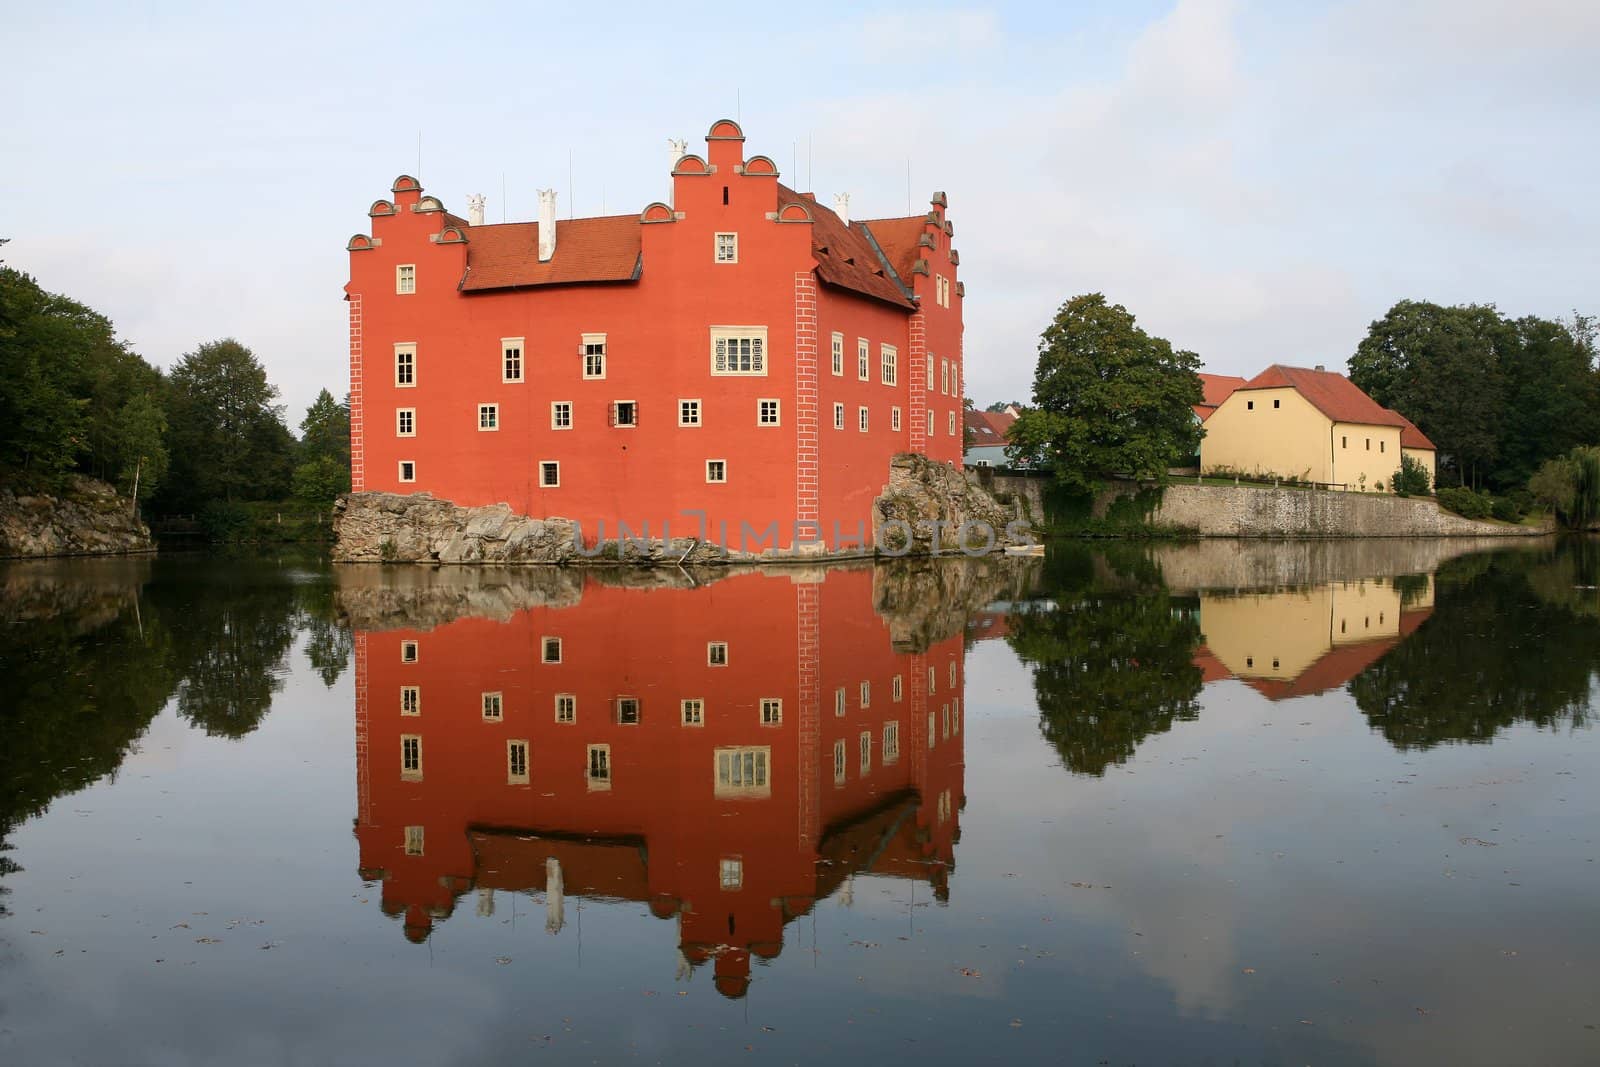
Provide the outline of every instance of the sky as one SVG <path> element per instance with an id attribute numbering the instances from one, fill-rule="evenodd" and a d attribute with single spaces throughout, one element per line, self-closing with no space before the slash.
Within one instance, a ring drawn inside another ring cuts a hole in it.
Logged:
<path id="1" fill-rule="evenodd" d="M 1600 200 L 1597 196 L 1600 5 L 1582 0 L 1351 0 L 1341 3 L 1110 0 L 1104 3 L 704 5 L 54 3 L 10 6 L 5 15 L 0 179 L 0 259 L 108 315 L 139 354 L 164 368 L 204 341 L 234 336 L 262 359 L 296 426 L 319 389 L 346 392 L 345 244 L 399 173 L 414 173 L 457 214 L 471 192 L 488 196 L 488 221 L 534 218 L 538 187 L 558 188 L 562 214 L 631 213 L 667 193 L 667 138 L 684 137 L 697 152 L 714 120 L 734 116 L 746 131 L 746 153 L 771 155 L 792 187 L 849 194 L 855 218 L 922 212 L 935 189 L 947 192 L 964 283 L 968 394 L 979 404 L 1030 397 L 1038 336 L 1062 302 L 1098 291 L 1216 372 L 1251 375 L 1273 362 L 1342 367 L 1371 322 L 1400 298 L 1495 304 L 1508 315 L 1600 312 Z"/>

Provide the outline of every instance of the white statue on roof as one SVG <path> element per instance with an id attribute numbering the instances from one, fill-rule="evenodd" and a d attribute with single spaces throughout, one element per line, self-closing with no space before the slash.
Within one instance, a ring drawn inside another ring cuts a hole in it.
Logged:
<path id="1" fill-rule="evenodd" d="M 469 224 L 475 226 L 483 225 L 485 220 L 485 208 L 486 200 L 484 195 L 480 193 L 467 195 L 468 220 Z"/>

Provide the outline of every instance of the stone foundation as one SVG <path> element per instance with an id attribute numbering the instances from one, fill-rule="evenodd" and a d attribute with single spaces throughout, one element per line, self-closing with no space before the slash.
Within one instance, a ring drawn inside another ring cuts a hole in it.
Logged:
<path id="1" fill-rule="evenodd" d="M 1356 537 L 1535 537 L 1551 531 L 1545 528 L 1471 520 L 1444 510 L 1432 498 L 1401 498 L 1389 494 L 1339 492 L 1298 488 L 1169 484 L 1150 520 L 1154 525 L 1189 530 L 1202 537 L 1333 538 Z"/>

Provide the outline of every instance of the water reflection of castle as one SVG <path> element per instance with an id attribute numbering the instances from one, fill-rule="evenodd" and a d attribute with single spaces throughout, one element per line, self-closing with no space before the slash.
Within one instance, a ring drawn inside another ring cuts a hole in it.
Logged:
<path id="1" fill-rule="evenodd" d="M 506 621 L 466 617 L 431 628 L 356 631 L 357 835 L 362 877 L 381 880 L 384 912 L 402 917 L 407 938 L 419 942 L 471 892 L 480 912 L 493 912 L 496 892 L 543 894 L 550 933 L 561 933 L 569 896 L 641 901 L 659 918 L 676 918 L 680 952 L 691 968 L 713 959 L 717 987 L 730 996 L 744 993 L 752 954 L 769 958 L 781 951 L 783 926 L 862 872 L 928 881 L 940 897 L 946 895 L 962 798 L 963 641 L 957 633 L 920 652 L 895 651 L 886 622 L 874 610 L 874 570 L 734 575 L 699 589 L 625 589 L 588 580 L 577 605 L 520 609 Z"/>
<path id="2" fill-rule="evenodd" d="M 1336 582 L 1309 588 L 1230 594 L 1200 593 L 1200 622 L 1206 643 L 1196 650 L 1195 661 L 1207 682 L 1235 676 L 1272 700 L 1317 694 L 1342 687 L 1410 635 L 1432 614 L 1434 591 L 1432 576 Z"/>

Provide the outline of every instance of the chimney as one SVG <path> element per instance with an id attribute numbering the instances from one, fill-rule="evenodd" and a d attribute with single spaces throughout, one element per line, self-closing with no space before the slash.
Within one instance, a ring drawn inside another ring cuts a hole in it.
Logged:
<path id="1" fill-rule="evenodd" d="M 479 226 L 484 224 L 485 208 L 485 197 L 482 193 L 469 195 L 467 199 L 469 224 L 473 226 Z"/>
<path id="2" fill-rule="evenodd" d="M 1321 364 L 1317 364 L 1314 368 L 1316 372 L 1325 372 L 1325 366 Z"/>
<path id="3" fill-rule="evenodd" d="M 836 193 L 834 196 L 834 208 L 835 212 L 844 223 L 848 226 L 850 222 L 849 209 L 850 193 Z"/>
<path id="4" fill-rule="evenodd" d="M 538 224 L 539 248 L 539 262 L 547 262 L 552 259 L 556 245 L 556 208 L 557 194 L 555 189 L 538 190 L 539 204 L 539 220 Z"/>

